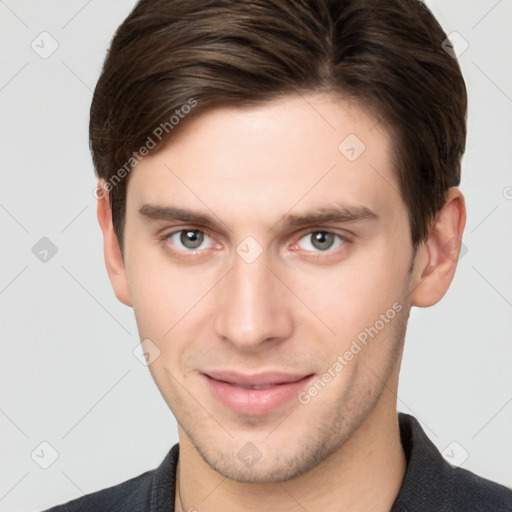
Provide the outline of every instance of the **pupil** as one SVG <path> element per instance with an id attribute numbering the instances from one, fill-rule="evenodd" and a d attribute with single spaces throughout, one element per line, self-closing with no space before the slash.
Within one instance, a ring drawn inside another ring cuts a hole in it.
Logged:
<path id="1" fill-rule="evenodd" d="M 201 232 L 197 231 L 192 231 L 191 230 L 182 232 L 180 237 L 181 241 L 185 247 L 192 248 L 196 248 L 200 246 L 203 240 L 203 236 Z"/>
<path id="2" fill-rule="evenodd" d="M 317 249 L 324 249 L 328 248 L 332 245 L 333 239 L 333 233 L 319 232 L 314 233 L 313 244 Z"/>

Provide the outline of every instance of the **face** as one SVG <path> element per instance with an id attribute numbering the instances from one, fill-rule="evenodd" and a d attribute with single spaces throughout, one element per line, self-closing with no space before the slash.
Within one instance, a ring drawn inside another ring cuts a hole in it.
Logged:
<path id="1" fill-rule="evenodd" d="M 130 305 L 134 308 L 140 336 L 150 354 L 150 371 L 162 395 L 179 423 L 180 441 L 188 441 L 210 466 L 226 477 L 247 482 L 282 481 L 304 473 L 341 448 L 364 420 L 382 403 L 384 386 L 396 377 L 409 309 L 410 268 L 413 254 L 407 213 L 391 163 L 390 142 L 384 126 L 363 110 L 334 96 L 312 95 L 276 100 L 251 109 L 216 108 L 191 119 L 163 149 L 144 158 L 132 171 L 128 185 L 125 236 L 125 266 Z"/>

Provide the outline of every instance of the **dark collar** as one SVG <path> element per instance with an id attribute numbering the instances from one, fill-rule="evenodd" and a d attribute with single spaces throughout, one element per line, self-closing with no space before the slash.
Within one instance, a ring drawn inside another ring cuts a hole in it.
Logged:
<path id="1" fill-rule="evenodd" d="M 442 456 L 437 448 L 427 436 L 416 418 L 404 413 L 398 413 L 401 440 L 407 460 L 407 467 L 405 476 L 391 512 L 451 512 L 460 510 L 469 511 L 512 511 L 512 490 L 478 476 L 466 470 L 452 467 Z M 150 507 L 149 512 L 174 512 L 176 470 L 179 453 L 179 444 L 175 444 L 155 472 L 151 488 Z"/>
<path id="2" fill-rule="evenodd" d="M 392 508 L 391 512 L 403 512 L 407 511 L 428 512 L 445 510 L 448 505 L 445 501 L 453 484 L 452 480 L 453 469 L 443 458 L 437 448 L 427 436 L 416 418 L 404 413 L 398 413 L 401 440 L 407 461 L 407 469 L 400 489 Z"/>

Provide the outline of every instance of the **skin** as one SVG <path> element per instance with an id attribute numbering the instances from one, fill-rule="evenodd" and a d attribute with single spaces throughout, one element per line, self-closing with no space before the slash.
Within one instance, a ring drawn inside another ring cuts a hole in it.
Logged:
<path id="1" fill-rule="evenodd" d="M 408 217 L 391 164 L 390 143 L 385 127 L 363 109 L 340 98 L 324 94 L 284 97 L 257 107 L 242 109 L 221 107 L 207 110 L 183 125 L 162 149 L 144 158 L 131 173 L 128 184 L 124 260 L 115 235 L 107 197 L 98 200 L 98 218 L 103 233 L 106 267 L 118 300 L 134 309 L 141 340 L 149 337 L 161 353 L 149 367 L 160 392 L 178 421 L 180 452 L 177 480 L 176 510 L 219 511 L 331 510 L 389 511 L 402 483 L 407 463 L 401 446 L 396 408 L 396 396 L 402 351 L 410 308 L 432 306 L 444 296 L 454 276 L 458 254 L 443 249 L 449 241 L 462 238 L 466 218 L 464 200 L 459 188 L 450 188 L 444 205 L 414 259 Z M 252 374 L 267 370 L 313 373 L 320 377 L 367 327 L 371 326 L 397 302 L 402 308 L 307 405 L 293 399 L 268 414 L 243 416 L 225 407 L 210 392 L 200 373 L 214 368 Z M 378 215 L 378 219 L 289 227 L 283 218 L 334 204 L 366 206 Z M 207 214 L 219 221 L 220 228 L 209 229 L 199 223 L 146 219 L 138 212 L 143 204 L 178 206 Z M 352 163 L 337 148 L 348 134 L 355 134 L 367 147 Z M 248 235 L 255 239 L 263 252 L 250 264 L 235 251 Z M 262 457 L 251 467 L 246 467 L 236 455 L 249 442 L 256 446 Z M 180 239 L 179 229 L 197 229 L 206 233 L 200 246 L 195 249 Z M 317 231 L 333 233 L 332 246 L 316 246 L 312 235 Z"/>

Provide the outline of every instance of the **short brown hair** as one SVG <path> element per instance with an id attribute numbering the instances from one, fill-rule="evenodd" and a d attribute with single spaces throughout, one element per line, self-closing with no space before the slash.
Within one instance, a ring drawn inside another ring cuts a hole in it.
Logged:
<path id="1" fill-rule="evenodd" d="M 152 141 L 157 151 L 181 125 L 170 120 L 195 102 L 194 109 L 186 116 L 187 120 L 210 107 L 219 105 L 252 106 L 290 93 L 329 92 L 354 99 L 383 121 L 393 140 L 393 164 L 398 176 L 402 196 L 408 210 L 412 242 L 414 249 L 425 239 L 432 221 L 444 203 L 447 189 L 460 183 L 461 158 L 464 152 L 466 136 L 467 92 L 458 61 L 445 49 L 447 36 L 426 5 L 418 0 L 183 0 L 141 0 L 118 29 L 113 39 L 94 93 L 90 114 L 90 144 L 96 175 L 111 184 L 109 195 L 114 227 L 122 251 L 126 206 L 126 189 L 129 171 L 136 163 L 137 151 Z M 166 128 L 159 131 L 160 137 L 152 136 L 158 126 Z"/>

